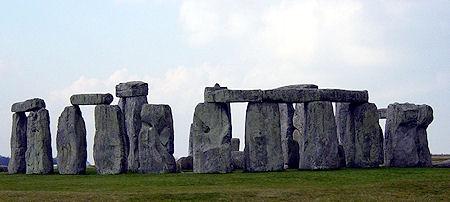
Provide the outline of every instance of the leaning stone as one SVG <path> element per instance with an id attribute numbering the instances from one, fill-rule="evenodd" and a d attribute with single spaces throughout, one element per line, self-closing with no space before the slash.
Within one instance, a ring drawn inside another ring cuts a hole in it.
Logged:
<path id="1" fill-rule="evenodd" d="M 231 141 L 231 150 L 234 151 L 239 151 L 240 143 L 240 139 L 238 138 L 232 138 Z"/>
<path id="2" fill-rule="evenodd" d="M 417 105 L 406 103 L 403 104 L 396 103 L 388 105 L 387 116 L 385 134 L 386 134 L 385 141 L 385 166 L 390 167 L 428 167 L 432 166 L 431 155 L 428 147 L 427 134 L 426 130 L 428 126 L 433 120 L 433 111 L 431 107 L 427 105 Z"/>
<path id="3" fill-rule="evenodd" d="M 27 139 L 26 135 L 27 131 L 27 118 L 24 112 L 13 113 L 12 122 L 12 129 L 10 142 L 11 150 L 11 157 L 8 164 L 8 174 L 25 173 L 26 171 L 26 166 L 25 155 L 27 148 Z"/>
<path id="4" fill-rule="evenodd" d="M 98 174 L 117 174 L 127 172 L 126 140 L 126 136 L 124 122 L 124 117 L 120 109 L 117 105 L 97 105 L 95 108 L 95 126 L 96 130 L 94 140 L 94 148 L 93 153 L 96 169 Z"/>
<path id="5" fill-rule="evenodd" d="M 37 111 L 33 111 L 28 115 L 27 122 L 27 140 L 26 163 L 26 174 L 48 174 L 53 172 L 53 163 L 51 143 L 50 124 L 50 119 L 48 110 L 44 109 L 40 109 Z"/>
<path id="6" fill-rule="evenodd" d="M 193 119 L 193 130 L 192 128 L 193 136 L 193 171 L 196 173 L 227 173 L 232 171 L 231 160 L 231 119 L 228 104 L 212 103 L 201 103 L 196 106 Z"/>
<path id="7" fill-rule="evenodd" d="M 381 108 L 383 109 L 378 109 L 378 113 L 379 119 L 386 119 L 387 113 L 387 109 L 385 108 Z"/>
<path id="8" fill-rule="evenodd" d="M 339 164 L 338 151 L 338 139 L 337 137 L 335 120 L 333 112 L 333 108 L 331 102 L 323 101 L 313 102 L 305 103 L 305 132 L 299 143 L 300 152 L 299 169 L 331 169 L 338 168 Z"/>
<path id="9" fill-rule="evenodd" d="M 85 173 L 86 169 L 87 152 L 86 131 L 85 123 L 80 110 L 78 106 L 67 106 L 64 110 L 59 118 L 58 123 L 57 137 L 56 139 L 58 155 L 58 169 L 60 174 L 81 174 Z"/>
<path id="10" fill-rule="evenodd" d="M 188 156 L 186 157 L 182 157 L 177 160 L 177 164 L 178 166 L 181 170 L 182 171 L 188 170 L 192 171 L 193 167 L 193 160 L 192 156 Z"/>
<path id="11" fill-rule="evenodd" d="M 133 97 L 144 96 L 148 95 L 148 84 L 144 82 L 140 81 L 130 81 L 132 82 L 120 83 L 117 85 L 116 86 L 116 96 L 119 97 Z"/>
<path id="12" fill-rule="evenodd" d="M 244 153 L 243 151 L 232 151 L 231 154 L 232 163 L 233 169 L 244 169 L 245 166 Z"/>
<path id="13" fill-rule="evenodd" d="M 142 122 L 148 123 L 157 130 L 161 143 L 167 150 L 170 154 L 174 154 L 174 133 L 172 113 L 170 106 L 168 105 L 145 104 L 142 108 L 141 115 Z"/>
<path id="14" fill-rule="evenodd" d="M 71 96 L 70 99 L 72 105 L 99 105 L 103 104 L 108 105 L 113 101 L 113 97 L 111 94 L 107 93 L 108 94 L 76 94 Z"/>
<path id="15" fill-rule="evenodd" d="M 38 110 L 46 107 L 46 105 L 43 99 L 37 98 L 32 98 L 34 99 L 30 99 L 23 102 L 14 103 L 11 108 L 11 111 L 14 112 L 25 112 L 36 111 Z"/>
<path id="16" fill-rule="evenodd" d="M 147 103 L 147 96 L 137 96 L 139 97 L 134 97 L 120 98 L 118 105 L 121 109 L 124 115 L 125 121 L 125 126 L 127 137 L 128 142 L 126 142 L 126 146 L 127 146 L 126 150 L 128 162 L 128 170 L 133 172 L 137 172 L 139 168 L 139 151 L 138 147 L 139 141 L 139 133 L 141 129 L 141 114 L 142 106 Z"/>
<path id="17" fill-rule="evenodd" d="M 280 123 L 280 115 L 278 103 L 249 103 L 247 107 L 246 113 L 245 136 L 245 147 L 244 151 L 245 157 L 245 170 L 251 172 L 274 171 L 283 170 L 284 167 L 282 150 L 281 146 Z"/>
<path id="18" fill-rule="evenodd" d="M 141 130 L 139 134 L 139 163 L 139 172 L 144 173 L 165 173 L 176 172 L 177 168 L 176 162 L 173 156 L 168 152 L 166 147 L 162 143 L 160 139 L 161 134 L 158 130 L 157 126 L 144 122 L 142 122 L 142 126 Z M 144 113 L 141 114 L 144 115 Z"/>

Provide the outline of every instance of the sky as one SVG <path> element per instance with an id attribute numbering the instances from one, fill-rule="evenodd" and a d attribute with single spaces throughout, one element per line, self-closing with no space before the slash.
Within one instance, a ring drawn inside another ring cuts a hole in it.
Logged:
<path id="1" fill-rule="evenodd" d="M 65 106 L 70 106 L 69 96 L 78 93 L 115 93 L 115 85 L 121 82 L 140 80 L 149 83 L 149 102 L 156 104 L 169 104 L 173 111 L 175 135 L 175 157 L 187 156 L 189 129 L 195 106 L 202 101 L 204 88 L 218 83 L 232 89 L 269 89 L 291 84 L 312 83 L 322 88 L 337 88 L 353 90 L 369 90 L 370 101 L 383 108 L 394 102 L 406 102 L 431 105 L 434 110 L 434 120 L 428 128 L 429 147 L 432 153 L 450 153 L 450 13 L 450 1 L 334 1 L 246 0 L 241 1 L 213 0 L 166 0 L 34 1 L 16 0 L 12 1 L 0 1 L 0 137 L 0 155 L 10 156 L 11 113 L 10 108 L 13 103 L 35 97 L 44 98 L 50 112 L 53 154 L 56 158 L 56 130 L 58 118 Z M 233 136 L 243 139 L 246 103 L 232 104 Z M 94 133 L 93 106 L 81 106 L 87 128 L 88 160 L 93 163 L 92 150 Z"/>

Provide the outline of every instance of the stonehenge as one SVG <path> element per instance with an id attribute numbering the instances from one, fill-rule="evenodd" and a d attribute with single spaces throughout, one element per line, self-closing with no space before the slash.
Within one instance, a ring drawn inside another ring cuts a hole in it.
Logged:
<path id="1" fill-rule="evenodd" d="M 387 111 L 387 116 L 385 128 L 385 149 L 384 162 L 386 167 L 428 167 L 432 166 L 431 155 L 428 147 L 427 134 L 426 130 L 428 126 L 433 120 L 433 111 L 431 107 L 427 105 L 417 105 L 408 103 L 398 104 L 400 103 L 389 104 Z"/>
<path id="2" fill-rule="evenodd" d="M 402 167 L 432 167 L 431 156 L 428 146 L 427 131 L 428 126 L 433 120 L 433 111 L 430 106 L 405 103 L 394 103 L 385 108 L 378 109 L 374 103 L 370 103 L 367 90 L 319 89 L 317 85 L 311 84 L 290 85 L 268 90 L 231 90 L 218 84 L 204 89 L 204 101 L 196 106 L 189 132 L 186 136 L 188 143 L 188 156 L 176 160 L 174 156 L 175 147 L 174 143 L 175 135 L 172 108 L 167 104 L 148 104 L 148 84 L 139 80 L 117 84 L 115 96 L 119 98 L 117 105 L 112 105 L 114 98 L 110 93 L 76 94 L 70 97 L 70 106 L 65 107 L 58 119 L 56 138 L 57 166 L 59 174 L 77 175 L 86 173 L 87 147 L 87 138 L 86 126 L 80 106 L 94 105 L 95 128 L 93 153 L 97 174 L 117 174 L 129 172 L 148 173 L 171 173 L 191 170 L 195 173 L 228 173 L 234 170 L 242 170 L 246 172 L 260 172 L 281 171 L 285 169 L 316 170 L 345 168 Z M 53 174 L 54 165 L 52 155 L 49 112 L 43 99 L 35 98 L 12 104 L 11 159 L 8 166 L 8 174 Z M 240 138 L 232 138 L 231 104 L 235 102 L 247 102 L 245 123 L 244 148 L 240 150 Z M 379 123 L 379 119 L 386 119 L 385 138 Z"/>

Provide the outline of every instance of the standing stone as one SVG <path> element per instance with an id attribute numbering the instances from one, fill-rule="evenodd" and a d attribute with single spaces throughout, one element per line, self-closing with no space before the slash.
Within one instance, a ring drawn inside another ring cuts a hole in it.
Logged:
<path id="1" fill-rule="evenodd" d="M 147 96 L 139 96 L 137 97 L 132 97 L 120 98 L 118 105 L 121 109 L 124 115 L 125 120 L 126 142 L 126 151 L 128 162 L 128 170 L 133 172 L 137 172 L 139 167 L 139 151 L 138 147 L 139 141 L 139 133 L 141 129 L 141 114 L 142 106 L 147 103 Z"/>
<path id="2" fill-rule="evenodd" d="M 139 135 L 139 160 L 140 164 L 139 171 L 143 173 L 157 173 L 176 172 L 176 163 L 174 157 L 172 156 L 174 149 L 173 145 L 174 137 L 173 122 L 171 109 L 169 105 L 144 104 L 142 108 L 141 115 L 142 124 L 143 126 Z"/>
<path id="3" fill-rule="evenodd" d="M 231 150 L 234 151 L 239 151 L 240 141 L 240 139 L 238 138 L 232 138 L 231 141 Z"/>
<path id="4" fill-rule="evenodd" d="M 337 133 L 339 142 L 343 147 L 345 153 L 346 163 L 346 167 L 355 167 L 355 142 L 354 125 L 355 123 L 351 111 L 350 107 L 351 103 L 336 103 L 335 118 L 337 129 Z"/>
<path id="5" fill-rule="evenodd" d="M 53 163 L 51 143 L 50 124 L 50 119 L 48 110 L 44 109 L 40 109 L 37 111 L 33 111 L 28 115 L 27 122 L 27 140 L 26 163 L 26 174 L 48 174 L 53 172 Z"/>
<path id="6" fill-rule="evenodd" d="M 192 158 L 193 154 L 193 131 L 194 127 L 193 129 L 193 124 L 192 122 L 190 126 L 189 141 L 189 146 L 188 150 L 189 156 L 191 156 Z"/>
<path id="7" fill-rule="evenodd" d="M 94 159 L 97 173 L 102 174 L 117 174 L 127 172 L 126 140 L 125 142 L 126 136 L 124 124 L 124 117 L 118 105 L 99 105 L 95 107 L 95 125 L 96 131 L 94 141 Z"/>
<path id="8" fill-rule="evenodd" d="M 338 148 L 339 165 L 339 168 L 343 168 L 346 167 L 346 160 L 344 147 L 341 145 L 339 145 Z"/>
<path id="9" fill-rule="evenodd" d="M 245 158 L 244 151 L 232 151 L 231 153 L 232 163 L 233 169 L 244 169 L 245 167 Z"/>
<path id="10" fill-rule="evenodd" d="M 298 142 L 293 139 L 293 134 L 295 129 L 293 123 L 293 117 L 295 111 L 291 103 L 279 103 L 280 115 L 281 137 L 282 148 L 283 154 L 284 164 L 288 166 L 288 168 L 298 168 L 299 161 Z"/>
<path id="11" fill-rule="evenodd" d="M 196 106 L 193 119 L 193 125 L 192 129 L 193 135 L 193 171 L 196 173 L 226 173 L 232 171 L 231 160 L 231 131 L 232 129 L 229 108 L 227 103 L 201 103 Z"/>
<path id="12" fill-rule="evenodd" d="M 428 126 L 433 120 L 433 111 L 431 107 L 427 105 L 417 105 L 406 103 L 403 104 L 395 103 L 389 105 L 387 110 L 385 149 L 385 165 L 388 167 L 429 167 L 432 165 L 430 152 L 428 147 L 427 134 L 426 130 Z"/>
<path id="13" fill-rule="evenodd" d="M 64 110 L 59 118 L 58 123 L 57 139 L 58 161 L 58 169 L 60 174 L 81 174 L 85 173 L 86 169 L 87 152 L 86 131 L 85 123 L 80 110 L 79 106 L 67 106 Z"/>
<path id="14" fill-rule="evenodd" d="M 338 151 L 338 140 L 336 130 L 335 118 L 334 117 L 332 103 L 327 101 L 317 101 L 313 102 L 305 103 L 305 132 L 303 137 L 299 143 L 300 152 L 299 169 L 329 169 L 338 168 L 339 164 Z"/>
<path id="15" fill-rule="evenodd" d="M 280 113 L 278 103 L 249 103 L 247 107 L 246 114 L 245 137 L 245 147 L 244 152 L 245 158 L 245 170 L 251 172 L 274 171 L 283 170 L 284 167 L 281 143 L 280 126 Z"/>
<path id="16" fill-rule="evenodd" d="M 12 120 L 12 129 L 10 142 L 11 150 L 11 156 L 10 160 L 8 164 L 8 174 L 25 173 L 26 171 L 26 166 L 25 155 L 27 148 L 27 139 L 26 135 L 27 131 L 27 118 L 24 112 L 13 113 Z"/>

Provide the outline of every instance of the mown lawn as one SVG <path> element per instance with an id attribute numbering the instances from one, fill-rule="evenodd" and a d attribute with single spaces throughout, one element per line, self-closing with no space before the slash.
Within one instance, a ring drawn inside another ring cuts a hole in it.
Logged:
<path id="1" fill-rule="evenodd" d="M 236 172 L 229 174 L 200 174 L 186 173 L 154 175 L 128 174 L 104 176 L 96 175 L 94 170 L 90 168 L 87 175 L 76 176 L 48 175 L 44 176 L 14 175 L 0 174 L 0 200 L 15 200 L 35 201 L 64 200 L 75 201 L 98 200 L 102 201 L 119 200 L 202 200 L 206 201 L 219 200 L 244 200 L 263 201 L 298 200 L 354 200 L 358 201 L 391 200 L 425 200 L 434 201 L 439 200 L 450 201 L 450 168 L 381 168 L 379 169 L 347 169 L 328 171 L 304 171 L 290 170 L 283 172 L 259 173 L 248 173 Z"/>

